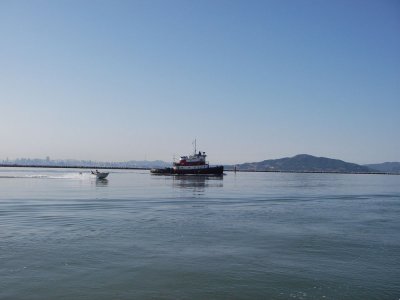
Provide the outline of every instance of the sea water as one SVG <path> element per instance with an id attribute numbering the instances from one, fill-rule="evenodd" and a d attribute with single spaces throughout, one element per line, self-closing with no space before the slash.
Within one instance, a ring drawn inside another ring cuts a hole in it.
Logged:
<path id="1" fill-rule="evenodd" d="M 88 170 L 0 168 L 0 299 L 400 299 L 400 176 L 327 174 L 251 173 L 228 173 L 224 177 L 170 176 L 150 175 L 148 171 L 111 171 L 108 180 L 96 180 Z"/>

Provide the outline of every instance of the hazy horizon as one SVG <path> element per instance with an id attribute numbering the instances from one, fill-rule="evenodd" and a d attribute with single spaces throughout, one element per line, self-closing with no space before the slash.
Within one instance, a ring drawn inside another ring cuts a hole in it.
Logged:
<path id="1" fill-rule="evenodd" d="M 248 1 L 42 1 L 0 1 L 0 105 L 2 113 L 0 120 L 0 159 L 33 158 L 70 159 L 101 161 L 158 160 L 171 161 L 173 157 L 193 152 L 192 142 L 196 137 L 198 150 L 207 152 L 211 164 L 231 164 L 289 157 L 303 153 L 361 164 L 366 164 L 400 161 L 399 116 L 400 104 L 400 5 L 397 1 Z"/>
<path id="2" fill-rule="evenodd" d="M 175 155 L 172 159 L 168 161 L 159 159 L 132 159 L 121 161 L 114 161 L 86 159 L 66 158 L 54 158 L 48 157 L 43 158 L 39 157 L 28 157 L 10 158 L 8 157 L 4 159 L 0 158 L 0 162 L 4 161 L 31 160 L 47 160 L 47 158 L 51 161 L 86 161 L 110 163 L 122 163 L 131 161 L 135 161 L 142 162 L 146 161 L 150 162 L 155 161 L 161 161 L 167 163 L 180 159 L 178 155 Z M 266 160 L 275 160 L 284 158 L 288 158 L 288 157 L 278 157 L 274 158 L 269 158 L 259 161 L 247 161 L 228 163 L 230 162 L 223 162 L 211 161 L 213 164 L 230 165 L 248 163 L 255 163 L 260 162 Z M 363 165 L 375 164 L 388 163 L 400 163 L 396 161 L 381 161 L 383 162 L 367 163 L 358 163 L 356 164 Z M 351 161 L 347 161 L 340 158 L 334 157 L 324 157 L 326 158 L 340 160 L 344 161 L 348 163 L 356 163 Z M 316 157 L 322 157 L 316 155 L 308 154 L 302 153 L 304 154 L 298 154 L 291 156 L 289 158 L 293 157 L 299 155 L 310 155 Z M 185 155 L 190 154 L 189 152 Z"/>

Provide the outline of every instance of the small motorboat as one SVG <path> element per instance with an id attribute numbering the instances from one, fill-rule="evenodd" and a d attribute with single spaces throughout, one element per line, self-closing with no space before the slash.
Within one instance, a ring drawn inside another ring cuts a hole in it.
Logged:
<path id="1" fill-rule="evenodd" d="M 100 172 L 97 170 L 95 171 L 91 171 L 91 174 L 96 176 L 98 180 L 99 179 L 104 179 L 110 174 L 107 172 Z"/>

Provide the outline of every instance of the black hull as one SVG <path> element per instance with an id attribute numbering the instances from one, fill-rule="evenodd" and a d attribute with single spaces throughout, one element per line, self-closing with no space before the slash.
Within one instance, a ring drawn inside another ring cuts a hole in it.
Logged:
<path id="1" fill-rule="evenodd" d="M 202 169 L 198 169 L 186 170 L 169 168 L 157 169 L 151 169 L 151 173 L 153 174 L 166 175 L 223 175 L 224 166 L 215 166 L 215 167 L 211 167 Z"/>

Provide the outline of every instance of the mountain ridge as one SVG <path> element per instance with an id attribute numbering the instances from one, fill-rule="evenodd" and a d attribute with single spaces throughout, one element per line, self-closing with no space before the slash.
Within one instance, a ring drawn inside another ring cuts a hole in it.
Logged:
<path id="1" fill-rule="evenodd" d="M 236 168 L 236 170 L 243 171 L 272 171 L 295 172 L 326 172 L 359 173 L 365 173 L 376 172 L 377 170 L 365 166 L 343 161 L 343 160 L 315 156 L 307 154 L 299 154 L 292 157 L 286 157 L 278 159 L 273 159 L 257 162 L 253 162 L 226 166 L 228 170 Z"/>
<path id="2" fill-rule="evenodd" d="M 400 173 L 400 162 L 383 162 L 385 163 L 367 164 L 363 166 L 365 166 L 372 169 L 383 172 L 394 173 Z"/>

